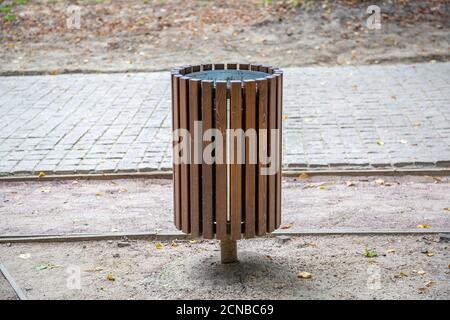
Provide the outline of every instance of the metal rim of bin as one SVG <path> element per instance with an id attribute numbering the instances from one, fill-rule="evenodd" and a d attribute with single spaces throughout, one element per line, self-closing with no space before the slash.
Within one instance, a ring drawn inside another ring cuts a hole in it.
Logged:
<path id="1" fill-rule="evenodd" d="M 173 164 L 174 196 L 174 220 L 176 228 L 188 234 L 206 239 L 233 240 L 262 236 L 279 228 L 281 221 L 281 144 L 283 85 L 283 73 L 280 69 L 261 65 L 227 63 L 185 66 L 171 70 L 172 102 L 172 120 L 173 130 L 182 128 L 190 131 L 195 121 L 203 121 L 203 132 L 209 128 L 217 128 L 225 135 L 225 129 L 279 129 L 280 134 L 274 142 L 269 135 L 263 146 L 269 150 L 272 143 L 277 144 L 279 166 L 276 175 L 258 175 L 259 169 L 263 166 L 259 161 L 255 164 L 248 164 L 249 151 L 246 140 L 245 147 L 246 159 L 245 164 Z M 220 79 L 211 79 L 206 73 L 217 70 L 223 72 L 229 69 L 243 74 Z M 222 142 L 225 147 L 227 142 L 225 137 Z"/>

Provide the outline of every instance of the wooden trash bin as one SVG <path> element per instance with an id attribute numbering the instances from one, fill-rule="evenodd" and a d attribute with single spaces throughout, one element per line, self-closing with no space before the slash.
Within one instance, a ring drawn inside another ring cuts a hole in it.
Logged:
<path id="1" fill-rule="evenodd" d="M 276 68 L 258 65 L 244 64 L 221 64 L 185 66 L 172 70 L 172 100 L 173 140 L 174 219 L 176 227 L 184 232 L 193 236 L 224 241 L 234 241 L 244 238 L 250 238 L 272 232 L 280 226 L 281 218 L 281 148 L 283 72 Z M 205 154 L 210 150 L 214 161 L 205 161 Z M 208 136 L 208 130 L 217 134 Z M 187 132 L 191 135 L 181 135 Z"/>

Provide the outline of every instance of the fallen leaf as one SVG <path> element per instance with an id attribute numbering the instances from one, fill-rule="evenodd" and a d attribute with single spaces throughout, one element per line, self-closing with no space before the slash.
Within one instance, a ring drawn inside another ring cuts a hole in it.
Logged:
<path id="1" fill-rule="evenodd" d="M 163 245 L 159 242 L 158 241 L 155 245 L 156 249 L 162 249 L 163 247 Z"/>
<path id="2" fill-rule="evenodd" d="M 40 192 L 45 193 L 50 193 L 51 192 L 51 188 L 44 188 L 40 190 L 42 191 Z"/>
<path id="3" fill-rule="evenodd" d="M 426 224 L 420 224 L 416 227 L 418 228 L 425 229 L 432 227 L 430 225 Z"/>
<path id="4" fill-rule="evenodd" d="M 400 272 L 399 275 L 401 277 L 408 277 L 408 275 L 406 273 L 402 272 Z"/>
<path id="5" fill-rule="evenodd" d="M 407 144 L 407 141 L 403 139 L 402 140 L 401 138 L 400 143 L 405 144 Z"/>
<path id="6" fill-rule="evenodd" d="M 375 182 L 376 183 L 380 185 L 384 185 L 385 183 L 386 182 L 382 179 L 376 179 Z"/>
<path id="7" fill-rule="evenodd" d="M 327 186 L 323 185 L 322 185 L 317 188 L 321 190 L 326 190 L 327 188 Z"/>
<path id="8" fill-rule="evenodd" d="M 50 75 L 58 75 L 59 74 L 59 70 L 58 69 L 54 69 L 50 71 Z"/>
<path id="9" fill-rule="evenodd" d="M 288 119 L 288 115 L 283 115 L 282 118 L 282 120 L 287 120 Z"/>
<path id="10" fill-rule="evenodd" d="M 115 277 L 111 274 L 113 273 L 108 273 L 108 275 L 106 277 L 107 280 L 111 281 L 115 281 Z"/>
<path id="11" fill-rule="evenodd" d="M 312 274 L 304 271 L 300 272 L 297 275 L 298 278 L 304 279 L 308 279 L 312 278 Z"/>
<path id="12" fill-rule="evenodd" d="M 435 176 L 431 177 L 435 180 L 435 183 L 441 183 L 443 181 L 442 177 Z"/>
<path id="13" fill-rule="evenodd" d="M 417 271 L 417 274 L 420 275 L 424 275 L 427 273 L 425 271 L 421 270 Z"/>
<path id="14" fill-rule="evenodd" d="M 450 212 L 450 207 L 445 207 L 447 208 L 443 208 L 443 211 Z"/>
<path id="15" fill-rule="evenodd" d="M 47 269 L 52 269 L 61 267 L 60 265 L 56 265 L 49 263 L 47 264 L 40 264 L 35 267 L 35 269 L 39 271 Z"/>
<path id="16" fill-rule="evenodd" d="M 397 98 L 394 94 L 393 96 L 392 94 L 391 99 L 396 100 Z"/>
<path id="17" fill-rule="evenodd" d="M 281 229 L 288 229 L 292 227 L 293 225 L 293 223 L 288 223 L 290 224 L 283 225 L 279 228 Z"/>
<path id="18" fill-rule="evenodd" d="M 120 188 L 119 193 L 127 193 L 128 191 L 128 190 L 124 188 L 125 189 L 121 189 Z"/>
<path id="19" fill-rule="evenodd" d="M 178 245 L 179 244 L 174 241 L 172 241 L 171 244 L 172 247 L 177 247 Z"/>
<path id="20" fill-rule="evenodd" d="M 380 145 L 380 146 L 384 145 L 384 142 L 378 139 L 377 141 L 376 139 L 376 144 Z"/>
<path id="21" fill-rule="evenodd" d="M 78 184 L 79 183 L 78 180 L 74 180 L 73 182 L 72 180 L 72 184 Z"/>
<path id="22" fill-rule="evenodd" d="M 266 258 L 271 261 L 274 259 L 269 255 L 266 255 Z"/>
<path id="23" fill-rule="evenodd" d="M 99 272 L 105 270 L 101 267 L 96 267 L 92 269 L 87 269 L 83 271 L 87 272 Z"/>
<path id="24" fill-rule="evenodd" d="M 388 248 L 387 253 L 394 253 L 395 251 L 395 249 L 389 249 Z"/>
<path id="25" fill-rule="evenodd" d="M 19 258 L 24 259 L 28 259 L 32 256 L 31 255 L 30 253 L 23 253 L 25 254 L 21 254 L 20 253 Z"/>
<path id="26" fill-rule="evenodd" d="M 43 171 L 39 172 L 38 177 L 39 178 L 44 177 L 46 175 L 45 172 L 41 172 Z"/>
<path id="27" fill-rule="evenodd" d="M 362 254 L 366 257 L 370 258 L 377 257 L 378 255 L 375 251 L 371 250 L 365 249 L 364 253 Z"/>
<path id="28" fill-rule="evenodd" d="M 425 254 L 429 257 L 435 256 L 434 255 L 434 253 L 432 252 L 428 252 Z"/>
<path id="29" fill-rule="evenodd" d="M 301 179 L 308 179 L 309 177 L 310 176 L 306 173 L 304 172 L 300 174 L 299 177 Z"/>
<path id="30" fill-rule="evenodd" d="M 189 243 L 191 244 L 195 244 L 198 242 L 195 240 L 190 240 Z"/>
<path id="31" fill-rule="evenodd" d="M 101 197 L 103 195 L 99 192 L 96 192 L 95 196 L 97 197 Z"/>
<path id="32" fill-rule="evenodd" d="M 346 183 L 347 187 L 355 186 L 355 183 L 351 181 L 347 181 Z"/>
<path id="33" fill-rule="evenodd" d="M 419 294 L 424 294 L 429 290 L 427 288 L 419 288 Z"/>
<path id="34" fill-rule="evenodd" d="M 434 281 L 430 280 L 431 281 L 427 281 L 425 284 L 426 287 L 430 287 L 434 285 L 436 283 Z"/>

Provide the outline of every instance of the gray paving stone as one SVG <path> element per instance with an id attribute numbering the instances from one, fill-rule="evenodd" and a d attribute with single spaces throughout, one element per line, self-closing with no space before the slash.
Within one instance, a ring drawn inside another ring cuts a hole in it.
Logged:
<path id="1" fill-rule="evenodd" d="M 285 168 L 374 167 L 450 166 L 450 79 L 450 63 L 429 64 L 286 68 L 284 84 L 283 159 Z M 31 173 L 38 171 L 95 173 L 100 172 L 171 170 L 171 129 L 170 80 L 168 71 L 160 73 L 109 74 L 9 77 L 0 77 L 0 174 Z M 377 140 L 383 141 L 384 145 L 378 145 Z"/>

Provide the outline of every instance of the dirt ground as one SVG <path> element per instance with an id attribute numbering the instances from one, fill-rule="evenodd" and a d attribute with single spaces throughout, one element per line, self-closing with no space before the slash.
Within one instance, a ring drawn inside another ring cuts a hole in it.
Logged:
<path id="1" fill-rule="evenodd" d="M 6 279 L 1 273 L 0 276 L 0 301 L 3 300 L 18 300 L 18 298 L 12 287 L 10 285 Z"/>
<path id="2" fill-rule="evenodd" d="M 213 1 L 151 0 L 134 1 L 118 0 L 1 0 L 0 5 L 0 74 L 20 74 L 78 72 L 107 72 L 144 70 L 149 71 L 166 70 L 178 65 L 212 62 L 251 62 L 277 66 L 328 65 L 385 63 L 389 62 L 448 61 L 450 54 L 450 2 L 445 0 L 423 1 L 404 0 L 398 1 L 361 1 L 351 0 L 329 1 L 291 0 Z M 381 10 L 381 30 L 368 30 L 366 22 L 368 17 L 367 6 L 377 4 Z M 70 5 L 77 5 L 80 10 L 80 28 L 73 27 L 73 14 Z"/>
<path id="3" fill-rule="evenodd" d="M 172 180 L 138 179 L 127 180 L 120 179 L 109 181 L 65 181 L 0 183 L 0 236 L 13 235 L 87 233 L 176 231 L 173 222 L 172 199 Z M 283 180 L 282 225 L 290 231 L 303 230 L 315 230 L 327 228 L 362 229 L 371 230 L 389 229 L 393 230 L 414 229 L 421 224 L 428 224 L 432 230 L 450 230 L 450 212 L 445 209 L 450 207 L 450 178 L 406 176 L 402 177 L 324 177 L 314 176 L 307 179 L 287 178 Z"/>
<path id="4" fill-rule="evenodd" d="M 0 246 L 0 260 L 8 269 L 27 296 L 34 299 L 274 299 L 450 299 L 450 244 L 436 237 L 410 236 L 335 236 L 331 237 L 304 237 L 294 238 L 283 244 L 279 244 L 276 239 L 265 239 L 241 240 L 238 245 L 240 263 L 233 265 L 220 265 L 218 246 L 216 241 L 161 243 L 142 241 L 131 241 L 127 247 L 119 247 L 115 241 L 47 244 L 17 244 Z M 363 254 L 366 249 L 377 253 L 378 257 L 368 258 Z M 309 279 L 298 278 L 298 272 L 308 272 L 313 276 Z"/>

